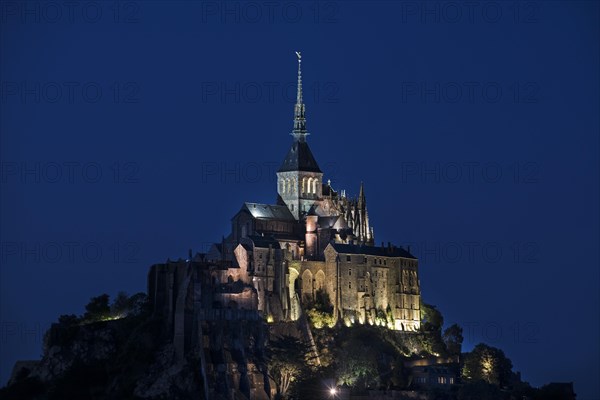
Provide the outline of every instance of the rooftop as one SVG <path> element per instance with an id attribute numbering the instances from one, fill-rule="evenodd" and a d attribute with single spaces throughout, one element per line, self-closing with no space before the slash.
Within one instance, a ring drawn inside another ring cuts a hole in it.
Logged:
<path id="1" fill-rule="evenodd" d="M 331 245 L 337 253 L 346 254 L 357 254 L 378 256 L 387 257 L 398 257 L 416 259 L 414 256 L 404 249 L 399 247 L 384 247 L 361 245 L 331 243 Z"/>
<path id="2" fill-rule="evenodd" d="M 265 219 L 269 219 L 286 220 L 295 221 L 294 217 L 289 210 L 287 206 L 283 205 L 274 205 L 255 203 L 245 202 L 243 208 L 247 209 L 254 218 Z"/>

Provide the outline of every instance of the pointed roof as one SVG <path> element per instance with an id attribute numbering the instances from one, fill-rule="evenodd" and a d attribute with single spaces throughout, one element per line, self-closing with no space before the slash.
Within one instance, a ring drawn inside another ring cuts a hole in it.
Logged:
<path id="1" fill-rule="evenodd" d="M 358 199 L 358 207 L 361 208 L 365 207 L 366 205 L 366 197 L 364 191 L 364 185 L 362 181 L 361 181 Z"/>
<path id="2" fill-rule="evenodd" d="M 309 134 L 306 129 L 305 106 L 303 102 L 302 89 L 301 66 L 301 56 L 300 52 L 296 52 L 298 60 L 298 75 L 297 100 L 294 109 L 294 126 L 291 134 L 294 139 L 290 149 L 287 154 L 285 159 L 278 172 L 296 171 L 315 172 L 322 173 L 306 141 L 306 136 Z"/>
<path id="3" fill-rule="evenodd" d="M 305 141 L 295 141 L 292 144 L 284 161 L 278 171 L 279 172 L 294 171 L 317 172 L 322 173 L 308 145 Z"/>

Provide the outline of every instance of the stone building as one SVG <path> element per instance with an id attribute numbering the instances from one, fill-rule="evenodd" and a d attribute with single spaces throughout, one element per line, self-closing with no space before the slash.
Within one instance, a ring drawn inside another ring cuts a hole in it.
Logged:
<path id="1" fill-rule="evenodd" d="M 397 330 L 417 330 L 420 325 L 420 292 L 417 259 L 403 248 L 389 245 L 375 246 L 374 231 L 370 223 L 364 186 L 362 182 L 356 199 L 349 197 L 344 190 L 335 190 L 329 181 L 323 183 L 323 174 L 307 142 L 308 134 L 302 88 L 301 59 L 298 54 L 298 81 L 291 145 L 277 174 L 277 199 L 275 204 L 244 203 L 232 219 L 231 233 L 219 243 L 214 244 L 206 256 L 208 261 L 240 272 L 221 274 L 219 283 L 241 280 L 255 289 L 258 309 L 263 316 L 275 320 L 295 320 L 299 318 L 303 305 L 314 300 L 317 292 L 322 289 L 329 296 L 336 318 L 342 318 L 345 323 L 372 323 L 383 324 Z"/>

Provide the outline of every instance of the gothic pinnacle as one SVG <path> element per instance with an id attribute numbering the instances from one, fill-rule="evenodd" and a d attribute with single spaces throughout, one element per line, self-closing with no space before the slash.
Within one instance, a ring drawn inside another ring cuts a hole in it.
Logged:
<path id="1" fill-rule="evenodd" d="M 301 53 L 296 50 L 296 54 L 298 62 L 298 71 L 297 96 L 296 103 L 294 109 L 294 127 L 292 133 L 291 133 L 295 140 L 304 142 L 308 133 L 306 129 L 305 106 L 303 102 L 302 84 L 301 65 Z"/>

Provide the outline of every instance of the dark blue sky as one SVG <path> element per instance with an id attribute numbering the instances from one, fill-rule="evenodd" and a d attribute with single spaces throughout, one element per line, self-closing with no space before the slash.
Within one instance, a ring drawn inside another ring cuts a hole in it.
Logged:
<path id="1" fill-rule="evenodd" d="M 290 146 L 296 66 L 294 50 L 302 50 L 309 139 L 315 157 L 334 187 L 355 195 L 364 180 L 375 240 L 409 245 L 420 260 L 423 299 L 441 308 L 447 323 L 459 322 L 465 329 L 467 350 L 481 340 L 503 349 L 528 382 L 573 381 L 580 399 L 599 399 L 598 243 L 599 239 L 599 7 L 597 2 L 427 2 L 289 2 L 277 5 L 269 2 L 83 2 L 72 9 L 60 3 L 2 1 L 0 10 L 1 108 L 1 300 L 0 382 L 5 383 L 15 360 L 37 358 L 41 352 L 41 332 L 62 313 L 81 313 L 91 295 L 144 291 L 147 268 L 153 263 L 186 256 L 189 248 L 200 251 L 229 232 L 229 221 L 244 201 L 275 202 L 274 172 Z"/>

